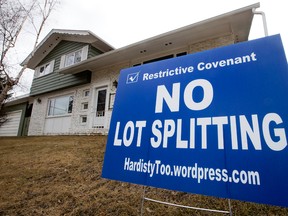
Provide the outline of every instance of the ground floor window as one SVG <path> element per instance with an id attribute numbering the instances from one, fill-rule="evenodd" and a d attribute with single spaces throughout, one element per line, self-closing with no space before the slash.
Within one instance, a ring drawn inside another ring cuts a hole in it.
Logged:
<path id="1" fill-rule="evenodd" d="M 53 116 L 66 115 L 70 113 L 72 113 L 73 105 L 73 101 L 74 97 L 70 95 L 66 96 L 57 97 L 55 98 L 51 98 L 48 103 L 48 116 Z"/>
<path id="2" fill-rule="evenodd" d="M 80 117 L 80 122 L 83 126 L 84 125 L 87 123 L 87 115 L 83 115 L 81 116 Z"/>
<path id="3" fill-rule="evenodd" d="M 85 102 L 81 104 L 81 110 L 87 110 L 88 108 L 88 102 Z"/>

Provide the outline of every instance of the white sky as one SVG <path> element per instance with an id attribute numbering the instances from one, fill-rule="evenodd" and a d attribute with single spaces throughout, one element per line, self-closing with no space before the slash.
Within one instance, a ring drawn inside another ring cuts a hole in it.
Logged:
<path id="1" fill-rule="evenodd" d="M 78 1 L 70 0 L 62 0 L 60 5 L 50 18 L 49 26 L 46 26 L 47 34 L 52 28 L 69 29 L 77 29 L 90 30 L 116 48 L 119 48 L 144 39 L 200 21 L 256 3 L 260 1 L 260 7 L 258 10 L 265 12 L 267 20 L 269 35 L 280 33 L 286 46 L 288 46 L 288 30 L 287 26 L 288 16 L 288 12 L 284 5 L 285 1 L 273 0 L 275 1 L 267 0 L 255 1 L 249 0 L 202 0 L 198 1 L 188 0 L 147 0 L 143 1 L 131 0 L 82 0 Z M 260 15 L 255 15 L 255 19 L 251 31 L 251 39 L 265 36 L 262 24 L 262 19 Z"/>
<path id="2" fill-rule="evenodd" d="M 288 30 L 287 26 L 288 16 L 288 11 L 284 5 L 285 1 L 281 0 L 253 0 L 216 0 L 202 0 L 198 1 L 188 0 L 147 0 L 143 1 L 131 0 L 61 0 L 60 4 L 55 11 L 53 11 L 43 32 L 41 38 L 42 39 L 53 29 L 89 30 L 97 35 L 116 48 L 119 48 L 151 37 L 169 31 L 232 11 L 255 3 L 260 2 L 260 7 L 257 11 L 263 11 L 266 15 L 268 30 L 269 35 L 280 34 L 286 51 L 288 50 Z M 262 21 L 262 17 L 255 14 L 250 34 L 249 40 L 264 37 L 264 31 Z M 26 41 L 22 46 L 24 51 L 18 52 L 19 61 L 22 61 L 31 51 L 32 45 Z M 23 81 L 28 83 L 31 79 L 27 72 L 27 76 Z M 18 46 L 22 45 L 19 42 Z"/>

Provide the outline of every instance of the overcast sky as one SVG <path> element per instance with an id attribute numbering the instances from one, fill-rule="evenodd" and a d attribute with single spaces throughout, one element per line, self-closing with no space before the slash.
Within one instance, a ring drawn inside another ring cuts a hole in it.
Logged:
<path id="1" fill-rule="evenodd" d="M 97 35 L 116 48 L 119 48 L 151 37 L 169 31 L 232 11 L 255 3 L 260 2 L 260 7 L 257 11 L 263 11 L 266 15 L 268 30 L 269 35 L 281 34 L 282 39 L 286 52 L 288 52 L 288 30 L 287 26 L 288 12 L 282 0 L 262 0 L 258 1 L 246 0 L 202 0 L 198 1 L 188 0 L 147 0 L 143 1 L 131 0 L 76 0 L 61 0 L 60 4 L 50 17 L 41 37 L 42 40 L 52 29 L 90 30 Z M 249 40 L 264 37 L 264 31 L 262 21 L 262 17 L 255 14 Z M 28 46 L 30 45 L 25 41 L 27 48 L 22 52 L 18 53 L 19 60 L 23 60 L 31 51 Z M 31 79 L 31 72 L 30 77 L 26 78 L 25 83 Z"/>
<path id="2" fill-rule="evenodd" d="M 50 18 L 49 25 L 45 27 L 47 34 L 52 28 L 75 29 L 90 30 L 116 48 L 119 48 L 144 39 L 200 21 L 259 2 L 261 7 L 257 10 L 265 12 L 267 19 L 268 29 L 269 35 L 281 33 L 284 44 L 288 46 L 288 30 L 287 26 L 288 14 L 286 7 L 282 4 L 286 1 L 273 0 L 275 1 L 267 0 L 258 1 L 246 0 L 202 0 L 198 1 L 188 0 L 147 0 L 143 1 L 131 0 L 100 0 L 82 0 L 78 1 L 70 0 L 62 0 L 60 5 Z M 260 15 L 256 15 L 251 32 L 251 39 L 256 38 L 263 37 L 264 33 L 262 23 L 262 19 Z"/>

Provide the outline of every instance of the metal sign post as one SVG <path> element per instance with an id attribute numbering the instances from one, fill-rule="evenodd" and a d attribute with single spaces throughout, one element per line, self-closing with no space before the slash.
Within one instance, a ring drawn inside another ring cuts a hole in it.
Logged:
<path id="1" fill-rule="evenodd" d="M 211 209 L 207 208 L 203 208 L 191 206 L 184 205 L 172 203 L 170 202 L 166 202 L 154 199 L 149 198 L 145 196 L 146 191 L 146 187 L 144 185 L 143 190 L 143 194 L 141 200 L 141 216 L 143 216 L 144 210 L 144 204 L 145 200 L 152 202 L 153 202 L 166 205 L 182 208 L 191 209 L 195 210 L 211 212 L 217 213 L 230 214 L 228 215 L 232 216 L 232 209 L 230 199 L 228 199 L 228 201 L 229 211 L 223 210 Z"/>

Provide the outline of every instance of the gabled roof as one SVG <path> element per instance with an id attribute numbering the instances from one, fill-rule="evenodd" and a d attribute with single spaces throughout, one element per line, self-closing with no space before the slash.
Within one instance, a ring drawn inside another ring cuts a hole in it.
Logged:
<path id="1" fill-rule="evenodd" d="M 111 51 L 88 59 L 72 66 L 59 70 L 59 73 L 68 74 L 78 73 L 84 70 L 88 70 L 92 71 L 98 69 L 114 64 L 135 59 L 144 57 L 160 51 L 171 50 L 176 48 L 185 47 L 189 44 L 207 40 L 229 34 L 233 34 L 237 37 L 237 42 L 247 41 L 254 16 L 253 9 L 260 7 L 260 2 L 252 5 L 235 10 L 224 14 L 177 29 L 142 41 L 117 49 Z M 166 45 L 168 42 L 169 46 Z"/>
<path id="2" fill-rule="evenodd" d="M 34 69 L 42 60 L 47 55 L 58 45 L 60 41 L 64 40 L 68 41 L 88 43 L 95 47 L 101 51 L 103 52 L 107 52 L 113 50 L 114 50 L 114 48 L 102 39 L 91 32 L 86 30 L 68 30 L 58 29 L 54 29 L 50 31 L 50 32 L 39 44 L 36 48 L 36 49 L 33 56 L 32 57 L 32 53 L 20 64 L 23 65 L 27 64 L 28 68 Z"/>

